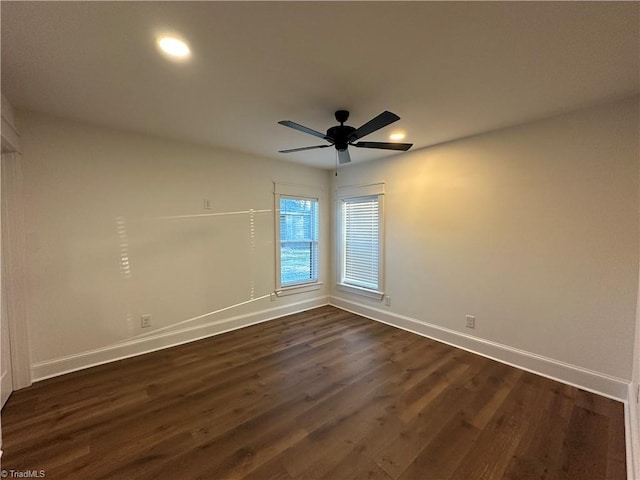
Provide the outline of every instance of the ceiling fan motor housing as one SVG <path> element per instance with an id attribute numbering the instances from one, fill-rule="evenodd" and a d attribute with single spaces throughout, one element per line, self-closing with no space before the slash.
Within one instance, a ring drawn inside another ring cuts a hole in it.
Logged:
<path id="1" fill-rule="evenodd" d="M 327 130 L 327 134 L 328 140 L 333 140 L 335 148 L 340 151 L 344 151 L 348 148 L 349 138 L 356 129 L 350 126 L 341 125 L 332 127 Z"/>

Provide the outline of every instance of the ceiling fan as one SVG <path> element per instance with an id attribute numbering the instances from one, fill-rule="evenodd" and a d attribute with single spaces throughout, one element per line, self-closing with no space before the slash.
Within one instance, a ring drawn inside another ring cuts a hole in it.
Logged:
<path id="1" fill-rule="evenodd" d="M 357 129 L 343 124 L 348 120 L 349 112 L 345 110 L 337 110 L 334 117 L 341 124 L 329 128 L 325 134 L 288 120 L 279 121 L 278 123 L 302 132 L 307 133 L 326 140 L 328 144 L 282 150 L 278 153 L 289 153 L 307 150 L 334 146 L 337 151 L 337 157 L 340 165 L 351 161 L 348 149 L 350 145 L 355 147 L 406 151 L 411 148 L 413 144 L 403 143 L 357 141 L 361 138 L 389 125 L 401 118 L 395 114 L 386 110 Z"/>

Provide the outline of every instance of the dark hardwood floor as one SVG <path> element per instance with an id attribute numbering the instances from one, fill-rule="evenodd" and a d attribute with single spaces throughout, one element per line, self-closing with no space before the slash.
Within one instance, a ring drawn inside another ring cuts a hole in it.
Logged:
<path id="1" fill-rule="evenodd" d="M 45 470 L 47 479 L 320 479 L 421 479 L 625 479 L 623 404 L 331 307 L 323 307 L 188 344 L 51 379 L 14 393 L 2 412 L 3 469 Z"/>

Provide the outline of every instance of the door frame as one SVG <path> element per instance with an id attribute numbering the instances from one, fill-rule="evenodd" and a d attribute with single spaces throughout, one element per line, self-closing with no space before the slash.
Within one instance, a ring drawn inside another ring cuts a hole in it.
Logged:
<path id="1" fill-rule="evenodd" d="M 0 230 L 2 234 L 0 267 L 5 274 L 1 286 L 5 294 L 6 310 L 8 316 L 12 367 L 13 389 L 16 390 L 30 386 L 32 381 L 26 310 L 26 257 L 22 183 L 22 158 L 19 132 L 14 128 L 12 112 L 8 111 L 6 99 L 2 97 L 2 130 L 1 139 L 2 145 L 1 176 L 2 188 L 0 188 L 2 214 L 0 221 Z"/>

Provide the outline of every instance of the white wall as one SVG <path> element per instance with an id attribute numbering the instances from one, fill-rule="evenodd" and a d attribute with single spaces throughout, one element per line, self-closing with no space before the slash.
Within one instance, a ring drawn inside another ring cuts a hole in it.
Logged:
<path id="1" fill-rule="evenodd" d="M 329 262 L 329 208 L 322 208 L 321 280 L 326 281 L 322 290 L 279 298 L 271 302 L 268 295 L 274 290 L 275 251 L 274 246 L 273 181 L 323 187 L 328 196 L 329 175 L 327 171 L 230 152 L 93 126 L 29 112 L 17 112 L 23 141 L 25 208 L 28 260 L 27 296 L 31 354 L 35 379 L 128 355 L 326 303 Z M 152 314 L 152 329 L 140 329 L 140 315 Z M 212 210 L 204 210 L 203 199 L 210 199 Z M 242 316 L 230 323 L 225 320 Z M 237 212 L 229 215 L 206 215 Z"/>
<path id="2" fill-rule="evenodd" d="M 472 345 L 461 333 L 509 347 L 505 352 L 570 368 L 575 365 L 583 374 L 593 372 L 617 383 L 618 391 L 609 394 L 626 398 L 626 386 L 631 377 L 632 353 L 638 280 L 639 235 L 638 122 L 638 98 L 634 98 L 412 152 L 368 164 L 356 165 L 340 170 L 334 186 L 386 182 L 386 290 L 392 301 L 390 307 L 333 289 L 333 302 L 393 322 L 410 319 L 419 331 L 422 324 L 436 327 L 431 330 Z M 476 315 L 476 330 L 464 327 L 465 314 Z"/>

